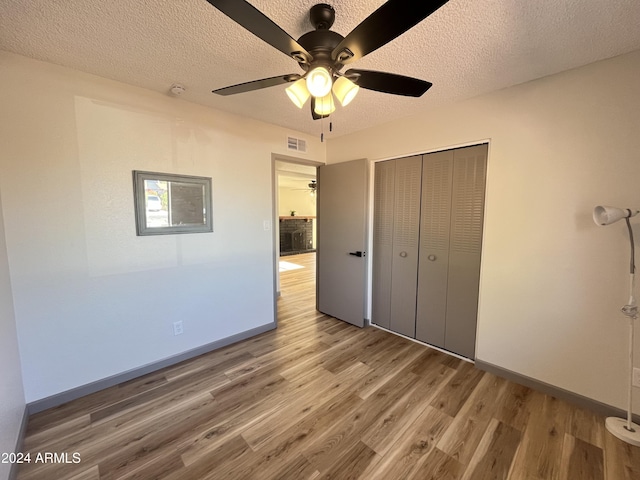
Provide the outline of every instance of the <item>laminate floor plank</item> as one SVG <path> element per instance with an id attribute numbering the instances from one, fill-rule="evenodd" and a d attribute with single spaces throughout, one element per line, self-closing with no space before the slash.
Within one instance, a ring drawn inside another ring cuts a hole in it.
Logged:
<path id="1" fill-rule="evenodd" d="M 314 415 L 308 415 L 287 430 L 273 438 L 257 453 L 252 464 L 256 462 L 260 463 L 260 473 L 264 479 L 277 478 L 276 473 L 283 469 L 289 458 L 296 458 L 301 455 L 304 449 L 317 442 L 327 430 L 337 423 L 346 421 L 353 411 L 360 407 L 363 402 L 357 395 L 350 394 L 340 398 L 335 397 L 323 403 Z"/>
<path id="2" fill-rule="evenodd" d="M 395 376 L 383 386 L 374 394 L 370 396 L 347 418 L 343 422 L 337 423 L 331 427 L 315 442 L 303 452 L 306 458 L 322 472 L 328 468 L 336 459 L 339 455 L 358 443 L 365 432 L 377 418 L 384 416 L 393 405 L 416 388 L 416 376 L 410 372 L 404 372 Z"/>
<path id="3" fill-rule="evenodd" d="M 381 456 L 385 456 L 398 440 L 405 435 L 406 431 L 421 415 L 428 407 L 429 400 L 435 396 L 454 374 L 450 368 L 443 366 L 439 368 L 430 370 L 431 374 L 418 377 L 415 384 L 416 388 L 396 402 L 382 415 L 367 427 L 361 436 L 362 441 Z"/>
<path id="4" fill-rule="evenodd" d="M 520 440 L 522 433 L 514 428 L 497 420 L 493 419 L 489 423 L 480 442 L 473 455 L 461 480 L 481 480 L 504 479 L 508 477 Z"/>
<path id="5" fill-rule="evenodd" d="M 512 474 L 512 478 L 536 479 L 543 480 L 560 478 L 560 474 L 565 428 L 571 408 L 567 403 L 535 391 L 529 398 L 526 407 L 530 412 L 530 417 L 525 429 Z"/>
<path id="6" fill-rule="evenodd" d="M 602 449 L 594 445 L 568 434 L 565 434 L 563 448 L 563 459 L 560 477 L 563 480 L 579 479 L 584 480 L 604 480 L 604 462 Z"/>
<path id="7" fill-rule="evenodd" d="M 413 473 L 410 478 L 414 480 L 460 480 L 464 470 L 464 465 L 435 447 L 429 454 L 425 460 Z"/>
<path id="8" fill-rule="evenodd" d="M 412 477 L 412 473 L 419 468 L 430 452 L 434 449 L 436 444 L 454 419 L 439 410 L 427 405 L 420 415 L 408 426 L 404 433 L 396 442 L 391 445 L 387 453 L 381 457 L 377 463 L 372 463 L 362 478 L 379 478 L 389 480 L 404 480 Z"/>
<path id="9" fill-rule="evenodd" d="M 94 466 L 90 468 L 73 476 L 68 478 L 68 480 L 99 480 L 99 470 L 97 466 Z"/>
<path id="10" fill-rule="evenodd" d="M 480 380 L 474 390 L 459 411 L 452 424 L 438 444 L 438 448 L 465 465 L 469 463 L 476 451 L 490 423 L 494 419 L 493 415 L 506 389 L 506 381 L 493 375 L 486 373 Z"/>
<path id="11" fill-rule="evenodd" d="M 478 384 L 485 373 L 477 369 L 470 363 L 464 362 L 459 368 L 447 385 L 432 402 L 433 406 L 442 410 L 446 413 L 452 416 L 456 416 L 462 406 Z"/>
<path id="12" fill-rule="evenodd" d="M 327 480 L 343 479 L 347 480 L 351 479 L 355 480 L 361 477 L 361 474 L 366 470 L 368 466 L 375 458 L 375 452 L 362 442 L 358 442 L 347 450 L 345 454 L 341 455 L 337 461 L 332 463 L 330 467 L 326 469 L 320 478 Z"/>
<path id="13" fill-rule="evenodd" d="M 123 383 L 31 416 L 22 451 L 35 456 L 39 453 L 80 454 L 81 462 L 38 462 L 19 466 L 17 480 L 310 480 L 316 479 L 409 480 L 640 480 L 640 448 L 623 443 L 605 430 L 602 416 L 474 368 L 473 364 L 375 327 L 359 329 L 315 310 L 315 253 L 284 257 L 285 261 L 304 267 L 281 273 L 277 329 Z"/>
<path id="14" fill-rule="evenodd" d="M 365 364 L 354 364 L 348 369 L 334 375 L 326 371 L 326 376 L 319 376 L 302 392 L 276 412 L 243 431 L 242 435 L 250 446 L 255 450 L 277 434 L 286 430 L 300 419 L 313 414 L 320 404 L 317 398 L 330 399 L 347 391 L 353 381 L 354 377 L 359 377 L 368 369 Z"/>
<path id="15" fill-rule="evenodd" d="M 273 477 L 279 480 L 312 480 L 318 478 L 320 474 L 308 461 L 304 456 L 300 455 L 287 465 L 281 470 L 275 473 Z"/>

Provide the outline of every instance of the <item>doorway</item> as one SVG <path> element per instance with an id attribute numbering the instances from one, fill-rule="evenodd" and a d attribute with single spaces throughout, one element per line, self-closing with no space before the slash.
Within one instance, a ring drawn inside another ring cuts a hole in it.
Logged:
<path id="1" fill-rule="evenodd" d="M 276 302 L 281 304 L 285 296 L 287 303 L 311 301 L 315 304 L 317 226 L 317 207 L 316 202 L 317 168 L 321 163 L 291 157 L 273 156 L 273 171 L 274 211 L 273 213 L 275 288 Z M 280 308 L 276 308 L 276 319 L 279 320 L 283 314 Z"/>

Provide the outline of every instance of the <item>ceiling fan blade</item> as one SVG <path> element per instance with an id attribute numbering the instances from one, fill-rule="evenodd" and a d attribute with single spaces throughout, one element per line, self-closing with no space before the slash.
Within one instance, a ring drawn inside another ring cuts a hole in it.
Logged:
<path id="1" fill-rule="evenodd" d="M 303 47 L 280 27 L 265 15 L 253 6 L 244 0 L 206 0 L 212 5 L 237 23 L 270 45 L 295 59 L 299 62 L 310 62 L 312 57 L 307 50 Z"/>
<path id="2" fill-rule="evenodd" d="M 380 7 L 350 32 L 332 52 L 332 58 L 343 64 L 347 64 L 359 59 L 391 41 L 399 36 L 423 20 L 447 2 L 449 0 L 389 0 Z"/>
<path id="3" fill-rule="evenodd" d="M 410 77 L 384 72 L 367 70 L 349 69 L 344 75 L 361 87 L 367 89 L 391 94 L 415 97 L 421 97 L 432 85 L 432 83 L 422 80 Z"/>
<path id="4" fill-rule="evenodd" d="M 212 93 L 225 96 L 237 94 L 284 84 L 296 81 L 301 78 L 301 75 L 295 74 L 289 74 L 252 81 L 239 84 L 218 89 L 212 91 Z"/>

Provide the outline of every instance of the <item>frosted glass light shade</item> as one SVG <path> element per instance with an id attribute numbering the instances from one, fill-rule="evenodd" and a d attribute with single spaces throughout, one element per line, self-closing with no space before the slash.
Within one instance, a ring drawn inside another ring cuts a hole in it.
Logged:
<path id="1" fill-rule="evenodd" d="M 343 76 L 335 81 L 333 88 L 333 92 L 338 100 L 342 106 L 348 105 L 355 97 L 358 92 L 360 87 L 347 78 Z"/>
<path id="2" fill-rule="evenodd" d="M 326 68 L 322 67 L 316 67 L 307 74 L 306 79 L 306 86 L 311 95 L 317 98 L 325 97 L 331 91 L 332 83 L 332 77 Z"/>
<path id="3" fill-rule="evenodd" d="M 329 115 L 335 111 L 335 104 L 333 98 L 333 96 L 330 91 L 325 97 L 321 98 L 316 98 L 314 110 L 316 114 L 323 116 Z"/>
<path id="4" fill-rule="evenodd" d="M 291 100 L 298 108 L 302 108 L 302 107 L 310 96 L 310 92 L 307 88 L 305 79 L 301 78 L 295 82 L 286 89 L 287 94 Z"/>

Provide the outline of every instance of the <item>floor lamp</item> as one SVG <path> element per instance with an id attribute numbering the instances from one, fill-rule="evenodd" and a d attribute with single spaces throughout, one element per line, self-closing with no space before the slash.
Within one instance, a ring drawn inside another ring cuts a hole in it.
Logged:
<path id="1" fill-rule="evenodd" d="M 623 209 L 606 206 L 598 206 L 594 208 L 593 217 L 596 224 L 606 226 L 624 218 L 628 229 L 631 253 L 629 286 L 630 294 L 628 304 L 623 306 L 621 311 L 629 320 L 629 356 L 628 373 L 627 420 L 616 417 L 608 417 L 605 423 L 607 430 L 620 439 L 632 445 L 640 446 L 640 425 L 632 422 L 633 362 L 634 320 L 638 318 L 638 308 L 634 297 L 635 271 L 635 256 L 633 232 L 629 219 L 638 214 L 640 210 Z"/>

